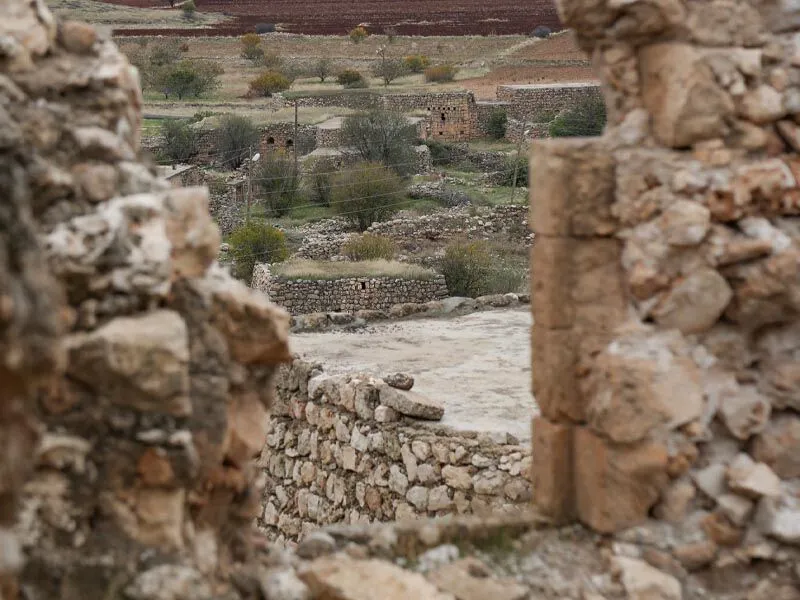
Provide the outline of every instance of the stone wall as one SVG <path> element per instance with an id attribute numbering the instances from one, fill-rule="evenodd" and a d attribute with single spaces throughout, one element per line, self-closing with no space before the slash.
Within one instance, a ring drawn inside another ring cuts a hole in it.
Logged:
<path id="1" fill-rule="evenodd" d="M 765 551 L 773 557 L 781 544 L 800 544 L 800 466 L 800 381 L 796 359 L 800 346 L 800 269 L 800 158 L 800 107 L 796 60 L 800 12 L 793 6 L 754 2 L 658 3 L 659 10 L 640 12 L 575 0 L 560 0 L 559 13 L 592 57 L 604 84 L 610 127 L 603 138 L 536 142 L 532 155 L 531 221 L 536 232 L 532 263 L 533 389 L 543 415 L 534 422 L 534 487 L 538 509 L 556 520 L 578 519 L 598 531 L 611 532 L 642 524 L 651 516 L 664 522 L 659 536 L 672 539 L 680 524 L 697 532 L 692 545 L 671 547 L 680 561 L 694 551 L 700 565 L 745 565 Z"/>
<path id="2" fill-rule="evenodd" d="M 602 99 L 600 86 L 596 83 L 568 83 L 560 84 L 500 85 L 497 89 L 497 99 L 509 104 L 508 117 L 523 121 L 539 121 L 542 114 L 556 114 L 572 107 L 588 98 Z"/>
<path id="3" fill-rule="evenodd" d="M 478 101 L 475 105 L 475 136 L 487 136 L 490 134 L 488 127 L 491 115 L 498 110 L 507 112 L 511 106 L 508 102 L 498 101 Z"/>
<path id="4" fill-rule="evenodd" d="M 291 154 L 297 151 L 302 156 L 314 150 L 317 146 L 316 140 L 317 128 L 309 125 L 298 125 L 296 132 L 293 122 L 275 123 L 261 127 L 261 136 L 260 149 L 262 153 L 273 152 L 283 152 Z"/>
<path id="5" fill-rule="evenodd" d="M 278 401 L 274 404 L 267 441 L 261 460 L 272 493 L 265 497 L 265 506 L 259 525 L 275 540 L 296 540 L 321 526 L 334 523 L 363 523 L 460 514 L 487 514 L 509 512 L 529 501 L 531 488 L 526 475 L 530 464 L 530 451 L 508 435 L 456 432 L 434 423 L 444 414 L 442 405 L 418 394 L 389 387 L 383 381 L 366 376 L 328 376 L 316 365 L 299 360 L 281 370 L 277 379 Z"/>
<path id="6" fill-rule="evenodd" d="M 261 512 L 252 457 L 261 450 L 275 366 L 290 358 L 287 346 L 289 317 L 214 266 L 220 237 L 207 212 L 207 191 L 202 188 L 170 188 L 153 167 L 138 161 L 142 100 L 136 72 L 110 41 L 83 23 L 54 20 L 44 2 L 4 0 L 0 28 L 0 184 L 4 208 L 0 213 L 0 372 L 1 398 L 0 595 L 4 598 L 133 598 L 180 597 L 175 590 L 198 599 L 238 597 L 226 578 L 232 563 L 252 556 L 252 519 Z M 19 586 L 11 580 L 10 572 L 21 571 Z"/>
<path id="7" fill-rule="evenodd" d="M 289 311 L 293 315 L 310 313 L 367 310 L 385 310 L 396 304 L 411 303 L 422 303 L 447 297 L 447 288 L 443 276 L 433 273 L 430 279 L 405 279 L 389 277 L 356 277 L 328 280 L 300 280 L 264 275 L 259 278 L 260 287 L 256 288 L 266 294 L 273 302 Z"/>

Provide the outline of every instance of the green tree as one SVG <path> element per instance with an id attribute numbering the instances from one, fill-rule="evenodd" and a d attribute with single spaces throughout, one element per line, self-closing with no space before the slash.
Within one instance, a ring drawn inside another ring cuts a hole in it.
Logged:
<path id="1" fill-rule="evenodd" d="M 333 184 L 332 204 L 335 212 L 349 220 L 362 231 L 366 230 L 373 222 L 385 220 L 395 212 L 404 197 L 405 185 L 400 177 L 380 163 L 371 162 L 359 164 L 336 175 Z"/>
<path id="2" fill-rule="evenodd" d="M 163 122 L 161 129 L 164 140 L 163 152 L 169 158 L 174 161 L 185 162 L 191 159 L 197 152 L 197 134 L 188 121 L 171 119 Z"/>
<path id="3" fill-rule="evenodd" d="M 396 59 L 383 58 L 373 66 L 373 74 L 383 80 L 384 84 L 387 86 L 396 79 L 407 74 L 407 69 L 405 64 L 402 60 Z"/>
<path id="4" fill-rule="evenodd" d="M 250 81 L 249 86 L 251 93 L 260 96 L 269 97 L 276 93 L 290 89 L 291 83 L 288 78 L 281 73 L 276 71 L 267 71 Z"/>
<path id="5" fill-rule="evenodd" d="M 216 146 L 220 161 L 224 167 L 234 169 L 239 167 L 244 161 L 250 157 L 250 151 L 258 148 L 260 139 L 259 131 L 250 119 L 239 115 L 226 115 L 220 120 L 220 124 L 216 131 Z"/>
<path id="6" fill-rule="evenodd" d="M 182 100 L 185 96 L 200 96 L 210 92 L 219 86 L 219 77 L 223 71 L 216 63 L 209 61 L 183 60 L 177 63 L 169 64 L 159 67 L 155 72 L 153 84 L 167 98 L 173 94 Z"/>
<path id="7" fill-rule="evenodd" d="M 311 201 L 322 206 L 330 206 L 332 197 L 332 183 L 333 175 L 326 161 L 317 160 L 310 166 L 305 177 L 305 184 Z"/>
<path id="8" fill-rule="evenodd" d="M 186 0 L 181 8 L 184 18 L 188 20 L 193 20 L 196 15 L 196 6 L 194 0 Z"/>
<path id="9" fill-rule="evenodd" d="M 356 70 L 350 69 L 346 69 L 337 74 L 337 83 L 348 89 L 361 88 L 367 87 L 367 84 L 361 73 Z"/>
<path id="10" fill-rule="evenodd" d="M 233 231 L 229 237 L 229 241 L 231 249 L 230 254 L 234 264 L 232 271 L 233 275 L 250 285 L 254 266 L 260 263 L 275 263 L 284 261 L 288 256 L 285 234 L 277 228 L 262 222 L 251 221 Z"/>
<path id="11" fill-rule="evenodd" d="M 293 160 L 281 155 L 271 153 L 262 159 L 254 172 L 253 178 L 256 182 L 265 206 L 271 215 L 279 217 L 287 214 L 300 198 L 300 179 L 295 169 Z"/>
<path id="12" fill-rule="evenodd" d="M 581 137 L 598 136 L 602 134 L 606 121 L 606 111 L 604 101 L 600 98 L 587 98 L 571 109 L 557 116 L 550 125 L 549 130 L 550 137 Z"/>
<path id="13" fill-rule="evenodd" d="M 367 113 L 352 115 L 345 118 L 342 127 L 342 138 L 344 145 L 354 148 L 364 161 L 379 162 L 402 175 L 413 173 L 415 166 L 415 153 L 413 147 L 417 135 L 415 127 L 409 123 L 405 115 L 381 110 L 374 110 Z"/>

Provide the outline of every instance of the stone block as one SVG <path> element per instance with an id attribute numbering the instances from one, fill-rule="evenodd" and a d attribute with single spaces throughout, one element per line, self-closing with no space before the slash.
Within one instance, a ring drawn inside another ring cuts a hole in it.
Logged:
<path id="1" fill-rule="evenodd" d="M 531 187 L 531 226 L 538 235 L 587 237 L 612 235 L 617 227 L 616 220 L 611 213 L 611 207 L 614 201 L 614 159 L 602 138 L 586 139 L 565 139 L 541 141 L 533 145 L 530 158 L 530 174 L 536 185 Z"/>
<path id="2" fill-rule="evenodd" d="M 557 523 L 567 522 L 575 517 L 575 497 L 573 477 L 573 426 L 553 423 L 544 417 L 537 417 L 533 420 L 532 451 L 533 460 L 530 474 L 533 488 L 533 501 L 540 513 Z"/>
<path id="3" fill-rule="evenodd" d="M 647 441 L 638 444 L 624 445 L 611 444 L 585 427 L 576 427 L 574 431 L 574 469 L 575 497 L 578 517 L 585 524 L 601 532 L 611 533 L 643 522 L 667 485 L 669 478 L 666 472 L 668 460 L 667 448 L 660 443 Z"/>
<path id="4" fill-rule="evenodd" d="M 537 236 L 531 251 L 531 305 L 537 325 L 555 329 L 573 327 L 580 327 L 587 332 L 609 331 L 624 320 L 627 306 L 621 262 L 622 244 L 616 239 L 578 239 L 562 237 Z"/>

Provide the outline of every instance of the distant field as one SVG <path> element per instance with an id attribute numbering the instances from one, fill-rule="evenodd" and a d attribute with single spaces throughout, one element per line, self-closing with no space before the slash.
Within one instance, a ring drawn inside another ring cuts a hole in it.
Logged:
<path id="1" fill-rule="evenodd" d="M 231 20 L 213 27 L 215 35 L 236 35 L 252 30 L 257 23 L 276 24 L 282 31 L 312 34 L 341 35 L 359 24 L 364 24 L 376 34 L 391 28 L 401 35 L 429 36 L 452 35 L 492 35 L 529 34 L 536 26 L 543 25 L 558 31 L 560 26 L 556 11 L 550 0 L 530 0 L 524 3 L 517 0 L 462 0 L 458 2 L 429 0 L 245 0 L 195 0 L 198 11 L 230 16 Z M 165 0 L 106 0 L 112 4 L 151 9 L 169 6 Z M 178 35 L 197 35 L 192 28 L 176 25 L 173 34 Z M 149 34 L 154 28 L 142 23 L 141 29 L 130 33 Z"/>
<path id="2" fill-rule="evenodd" d="M 179 9 L 169 9 L 168 2 L 161 5 L 153 3 L 151 8 L 135 8 L 92 0 L 47 0 L 47 6 L 59 17 L 86 21 L 99 26 L 106 26 L 118 31 L 130 28 L 146 26 L 161 33 L 178 28 L 184 28 L 208 34 L 207 28 L 220 25 L 231 19 L 220 13 L 198 13 L 193 20 L 187 21 Z"/>

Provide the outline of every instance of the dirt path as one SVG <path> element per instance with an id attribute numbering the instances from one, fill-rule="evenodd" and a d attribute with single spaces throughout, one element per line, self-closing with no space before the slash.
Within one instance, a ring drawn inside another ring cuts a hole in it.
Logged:
<path id="1" fill-rule="evenodd" d="M 398 370 L 415 376 L 415 391 L 442 400 L 445 404 L 444 424 L 462 430 L 508 432 L 522 440 L 530 439 L 530 419 L 536 408 L 530 393 L 530 330 L 531 320 L 529 310 L 523 309 L 486 311 L 449 319 L 427 319 L 398 322 L 371 326 L 358 332 L 339 332 L 296 334 L 292 340 L 292 349 L 308 359 L 323 363 L 327 373 L 366 372 L 379 376 Z"/>

